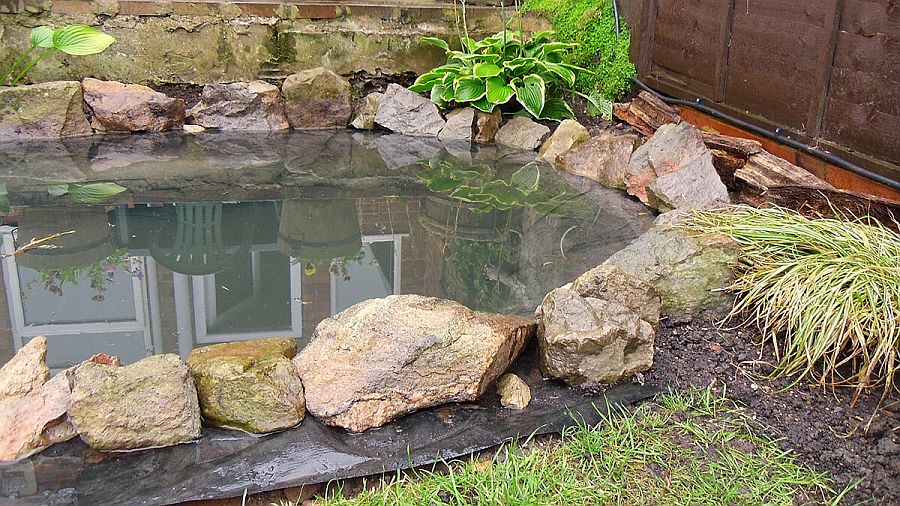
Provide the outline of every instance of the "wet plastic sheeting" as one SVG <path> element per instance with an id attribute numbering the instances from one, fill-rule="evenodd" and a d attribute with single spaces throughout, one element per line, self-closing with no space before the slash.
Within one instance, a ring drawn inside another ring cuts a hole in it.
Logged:
<path id="1" fill-rule="evenodd" d="M 651 388 L 628 384 L 612 388 L 603 395 L 586 395 L 555 382 L 542 380 L 531 351 L 513 369 L 532 387 L 533 401 L 525 411 L 502 409 L 496 393 L 491 389 L 478 403 L 441 406 L 405 417 L 386 426 L 355 435 L 323 425 L 308 416 L 298 428 L 258 438 L 236 431 L 205 429 L 201 442 L 124 454 L 98 454 L 78 441 L 61 444 L 18 464 L 0 467 L 0 487 L 6 497 L 17 497 L 22 504 L 157 505 L 193 500 L 240 496 L 246 488 L 250 493 L 382 473 L 432 463 L 439 459 L 449 459 L 500 444 L 518 436 L 556 432 L 575 423 L 575 418 L 592 425 L 601 421 L 597 410 L 605 412 L 608 404 L 630 404 L 654 394 Z"/>

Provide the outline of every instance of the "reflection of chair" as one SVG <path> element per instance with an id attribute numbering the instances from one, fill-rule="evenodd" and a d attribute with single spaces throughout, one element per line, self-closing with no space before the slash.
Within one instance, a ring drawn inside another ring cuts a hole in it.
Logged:
<path id="1" fill-rule="evenodd" d="M 240 261 L 249 251 L 252 241 L 252 233 L 243 226 L 241 232 L 241 242 L 235 251 L 228 253 L 222 235 L 222 203 L 185 203 L 176 205 L 176 229 L 172 247 L 168 249 L 161 247 L 162 229 L 157 230 L 150 242 L 150 253 L 159 264 L 175 272 L 190 275 L 206 275 L 222 271 Z"/>

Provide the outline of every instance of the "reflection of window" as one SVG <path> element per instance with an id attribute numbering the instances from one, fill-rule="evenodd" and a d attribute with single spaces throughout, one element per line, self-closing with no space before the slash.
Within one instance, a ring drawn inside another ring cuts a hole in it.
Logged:
<path id="1" fill-rule="evenodd" d="M 151 354 L 154 347 L 149 311 L 158 311 L 158 307 L 148 305 L 148 278 L 155 277 L 155 265 L 150 257 L 128 257 L 122 252 L 116 252 L 116 260 L 107 259 L 84 267 L 33 268 L 18 264 L 12 253 L 16 247 L 17 229 L 5 226 L 0 228 L 3 241 L 0 250 L 6 257 L 2 261 L 15 350 L 36 336 L 45 335 L 48 340 L 48 365 L 55 370 L 75 365 L 96 353 L 105 353 L 119 356 L 123 363 L 133 362 Z M 98 281 L 90 279 L 99 266 L 103 274 L 102 289 L 98 289 Z"/>
<path id="2" fill-rule="evenodd" d="M 332 262 L 331 273 L 331 311 L 332 315 L 344 310 L 357 303 L 369 299 L 382 297 L 400 292 L 402 235 L 384 235 L 362 236 L 363 246 L 360 256 L 336 259 Z"/>

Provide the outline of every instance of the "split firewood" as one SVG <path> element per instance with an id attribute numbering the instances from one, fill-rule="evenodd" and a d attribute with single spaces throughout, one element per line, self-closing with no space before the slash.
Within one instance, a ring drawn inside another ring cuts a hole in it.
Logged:
<path id="1" fill-rule="evenodd" d="M 642 135 L 649 137 L 661 126 L 668 123 L 679 123 L 681 119 L 676 110 L 657 97 L 645 91 L 641 91 L 638 96 L 628 103 L 620 103 L 614 104 L 613 113 L 615 117 L 629 124 Z"/>

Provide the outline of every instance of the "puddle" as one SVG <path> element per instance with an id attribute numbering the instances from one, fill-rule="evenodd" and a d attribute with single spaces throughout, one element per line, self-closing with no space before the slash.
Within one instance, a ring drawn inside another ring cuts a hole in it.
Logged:
<path id="1" fill-rule="evenodd" d="M 453 299 L 474 309 L 530 316 L 545 293 L 595 266 L 649 228 L 652 218 L 643 206 L 614 191 L 585 186 L 533 161 L 534 154 L 462 145 L 444 145 L 433 139 L 342 133 L 166 135 L 94 138 L 54 143 L 8 145 L 0 151 L 0 181 L 6 182 L 14 212 L 0 229 L 3 251 L 0 314 L 0 364 L 36 335 L 48 336 L 48 365 L 59 371 L 102 351 L 130 363 L 154 353 L 175 353 L 184 358 L 196 347 L 235 340 L 291 336 L 304 345 L 318 322 L 364 299 L 408 292 Z M 517 366 L 535 390 L 535 406 L 516 416 L 500 408 L 492 392 L 477 405 L 430 409 L 357 437 L 320 426 L 309 416 L 300 428 L 263 438 L 206 428 L 200 444 L 101 458 L 76 441 L 60 445 L 15 466 L 0 468 L 0 492 L 6 497 L 52 491 L 62 502 L 73 487 L 71 502 L 155 504 L 218 497 L 376 472 L 432 461 L 442 449 L 449 458 L 542 428 L 549 431 L 571 422 L 566 407 L 591 418 L 595 399 L 543 381 L 529 357 Z M 79 205 L 47 194 L 47 184 L 114 181 L 129 189 L 102 205 Z M 56 248 L 9 255 L 31 239 L 74 230 L 51 242 Z M 627 386 L 620 399 L 633 400 L 644 394 Z"/>

